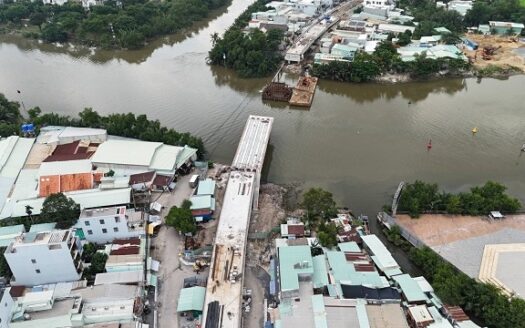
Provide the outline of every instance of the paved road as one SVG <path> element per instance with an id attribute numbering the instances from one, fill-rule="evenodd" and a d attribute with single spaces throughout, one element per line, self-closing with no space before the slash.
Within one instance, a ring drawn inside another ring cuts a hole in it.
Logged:
<path id="1" fill-rule="evenodd" d="M 160 266 L 158 283 L 159 287 L 157 308 L 158 310 L 158 328 L 164 328 L 179 327 L 178 316 L 176 311 L 178 299 L 183 283 L 183 279 L 194 275 L 191 267 L 185 266 L 180 263 L 178 255 L 183 251 L 183 238 L 175 229 L 166 226 L 162 226 L 156 238 L 154 238 L 152 244 L 154 248 L 152 251 L 153 257 L 161 262 Z M 188 182 L 191 176 L 189 175 L 184 177 L 180 178 L 175 189 L 172 193 L 164 193 L 157 201 L 166 207 L 161 213 L 163 218 L 168 213 L 170 206 L 180 206 L 183 200 L 189 198 L 193 191 Z M 187 324 L 187 322 L 181 322 L 181 327 Z"/>

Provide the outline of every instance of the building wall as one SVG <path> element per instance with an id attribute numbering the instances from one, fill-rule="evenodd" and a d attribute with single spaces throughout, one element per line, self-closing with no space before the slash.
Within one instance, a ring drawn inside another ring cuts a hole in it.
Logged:
<path id="1" fill-rule="evenodd" d="M 104 244 L 111 242 L 116 239 L 124 239 L 141 236 L 145 233 L 144 227 L 139 227 L 137 223 L 135 229 L 128 227 L 128 222 L 125 215 L 120 214 L 118 215 L 99 216 L 90 218 L 80 218 L 75 225 L 76 228 L 82 229 L 86 240 L 93 243 Z"/>
<path id="2" fill-rule="evenodd" d="M 11 285 L 21 285 L 30 286 L 62 282 L 75 281 L 81 278 L 81 273 L 77 272 L 71 251 L 66 242 L 58 244 L 36 244 L 16 247 L 16 252 L 11 253 L 9 248 L 6 249 L 5 257 L 16 281 L 11 281 Z M 80 262 L 81 247 L 77 253 L 76 259 Z M 50 245 L 60 245 L 60 248 L 49 249 Z M 76 238 L 73 238 L 73 244 L 76 244 Z"/>
<path id="3" fill-rule="evenodd" d="M 150 171 L 149 166 L 127 165 L 116 164 L 104 163 L 95 163 L 94 161 L 93 165 L 97 166 L 98 171 L 107 171 L 112 170 L 119 174 L 115 174 L 117 175 L 128 175 L 145 172 Z"/>
<path id="4" fill-rule="evenodd" d="M 11 319 L 11 313 L 14 303 L 14 302 L 10 294 L 9 289 L 5 289 L 1 300 L 0 301 L 0 328 L 9 328 L 9 323 Z"/>

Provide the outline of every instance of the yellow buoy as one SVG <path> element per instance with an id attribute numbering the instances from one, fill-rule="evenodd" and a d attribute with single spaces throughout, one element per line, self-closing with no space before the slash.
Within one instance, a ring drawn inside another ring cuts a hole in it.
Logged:
<path id="1" fill-rule="evenodd" d="M 474 134 L 478 132 L 478 128 L 476 127 L 475 126 L 472 130 L 473 135 Z"/>

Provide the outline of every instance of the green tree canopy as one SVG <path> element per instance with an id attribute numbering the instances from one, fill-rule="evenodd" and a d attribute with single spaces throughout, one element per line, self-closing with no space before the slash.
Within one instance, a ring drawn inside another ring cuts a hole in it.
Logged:
<path id="1" fill-rule="evenodd" d="M 187 233 L 196 234 L 197 228 L 195 222 L 190 209 L 191 205 L 191 201 L 185 199 L 180 207 L 174 206 L 171 208 L 166 218 L 166 224 L 173 227 L 177 230 L 183 233 Z"/>
<path id="2" fill-rule="evenodd" d="M 335 216 L 337 213 L 336 202 L 334 201 L 332 193 L 329 192 L 321 188 L 312 188 L 303 194 L 303 197 L 301 205 L 306 211 L 306 219 L 311 223 L 316 223 L 320 219 L 328 219 Z"/>
<path id="3" fill-rule="evenodd" d="M 337 226 L 332 222 L 328 223 L 322 223 L 319 228 L 317 234 L 317 238 L 319 242 L 323 247 L 332 248 L 336 246 L 337 246 Z"/>
<path id="4" fill-rule="evenodd" d="M 72 199 L 67 197 L 62 193 L 57 193 L 49 196 L 45 199 L 42 208 L 39 221 L 44 222 L 57 222 L 56 228 L 62 229 L 71 227 L 78 219 L 80 212 L 80 206 Z"/>

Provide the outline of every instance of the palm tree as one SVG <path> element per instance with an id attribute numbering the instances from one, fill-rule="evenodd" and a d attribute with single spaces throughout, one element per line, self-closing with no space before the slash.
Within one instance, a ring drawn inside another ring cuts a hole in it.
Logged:
<path id="1" fill-rule="evenodd" d="M 219 39 L 219 34 L 216 32 L 215 32 L 211 34 L 212 46 L 214 47 L 217 42 Z"/>

